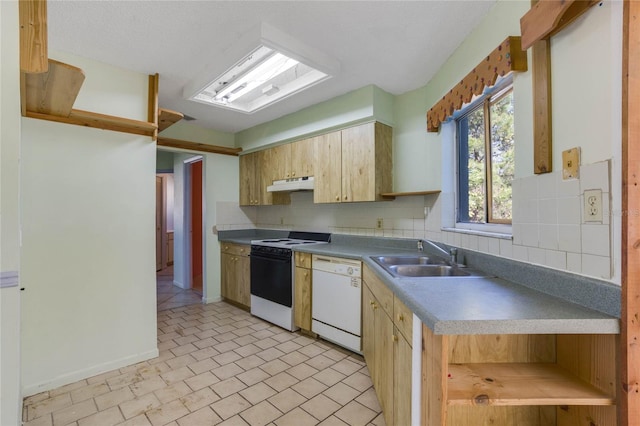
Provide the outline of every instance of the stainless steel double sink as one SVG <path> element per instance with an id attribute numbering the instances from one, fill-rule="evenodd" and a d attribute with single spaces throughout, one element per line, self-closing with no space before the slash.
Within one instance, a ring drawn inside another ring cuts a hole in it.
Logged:
<path id="1" fill-rule="evenodd" d="M 373 256 L 370 258 L 394 277 L 457 277 L 486 276 L 474 270 L 450 264 L 441 258 L 434 256 L 421 255 L 383 256 Z"/>

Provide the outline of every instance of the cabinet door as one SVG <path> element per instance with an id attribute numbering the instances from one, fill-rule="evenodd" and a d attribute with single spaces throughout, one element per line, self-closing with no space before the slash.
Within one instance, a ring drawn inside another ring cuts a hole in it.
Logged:
<path id="1" fill-rule="evenodd" d="M 315 171 L 314 203 L 336 203 L 341 201 L 341 157 L 341 132 L 334 132 L 323 135 L 314 138 Z"/>
<path id="2" fill-rule="evenodd" d="M 291 177 L 297 177 L 314 176 L 314 139 L 303 139 L 305 140 L 298 141 L 291 144 Z"/>
<path id="3" fill-rule="evenodd" d="M 250 153 L 239 157 L 239 183 L 240 206 L 257 205 L 259 202 L 259 183 L 260 175 L 259 168 L 258 153 Z"/>
<path id="4" fill-rule="evenodd" d="M 311 296 L 312 286 L 311 279 L 311 273 L 310 269 L 295 267 L 295 274 L 294 325 L 304 330 L 311 331 L 311 305 L 312 301 Z"/>
<path id="5" fill-rule="evenodd" d="M 291 165 L 291 160 L 292 144 L 284 144 L 271 148 L 270 160 L 269 167 L 271 168 L 273 179 L 278 180 L 290 178 L 292 174 Z"/>
<path id="6" fill-rule="evenodd" d="M 272 185 L 274 180 L 282 179 L 281 174 L 284 172 L 278 156 L 279 149 L 274 148 L 269 149 L 257 152 L 260 165 L 260 180 L 259 178 L 260 205 L 265 205 L 290 204 L 290 198 L 289 193 L 275 192 L 276 193 L 267 192 L 267 186 Z"/>
<path id="7" fill-rule="evenodd" d="M 412 367 L 412 347 L 397 329 L 395 335 L 397 339 L 394 346 L 394 377 L 393 390 L 394 400 L 393 425 L 411 425 L 411 389 Z"/>
<path id="8" fill-rule="evenodd" d="M 234 284 L 233 284 L 236 280 L 236 275 L 235 260 L 236 256 L 229 254 L 225 253 L 221 253 L 221 293 L 222 297 L 229 299 L 234 300 L 234 290 L 233 292 Z"/>
<path id="9" fill-rule="evenodd" d="M 391 318 L 380 308 L 374 310 L 375 334 L 374 349 L 376 353 L 374 363 L 374 368 L 376 371 L 376 380 L 374 380 L 374 384 L 384 415 L 386 424 L 393 425 L 393 420 L 394 400 L 393 396 L 394 354 L 394 328 Z"/>
<path id="10" fill-rule="evenodd" d="M 375 135 L 374 128 L 375 122 L 346 129 L 341 131 L 342 143 L 341 148 L 342 158 L 341 175 L 342 173 L 341 202 L 374 201 L 376 197 L 375 190 L 376 175 L 375 164 Z"/>
<path id="11" fill-rule="evenodd" d="M 375 316 L 376 302 L 366 282 L 362 289 L 362 346 L 363 354 L 371 376 L 374 383 L 377 376 L 377 372 L 375 369 Z"/>
<path id="12" fill-rule="evenodd" d="M 236 275 L 237 279 L 236 284 L 236 292 L 237 302 L 248 307 L 250 306 L 250 258 L 247 256 L 236 256 Z"/>

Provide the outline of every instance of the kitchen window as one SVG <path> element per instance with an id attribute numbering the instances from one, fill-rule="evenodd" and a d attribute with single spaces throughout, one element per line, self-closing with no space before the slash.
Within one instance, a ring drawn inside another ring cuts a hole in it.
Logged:
<path id="1" fill-rule="evenodd" d="M 515 170 L 514 157 L 514 110 L 513 87 L 510 78 L 492 88 L 460 112 L 455 120 L 456 124 L 458 169 L 458 198 L 457 227 L 462 227 L 466 224 L 499 224 L 510 225 L 512 218 L 512 185 Z"/>

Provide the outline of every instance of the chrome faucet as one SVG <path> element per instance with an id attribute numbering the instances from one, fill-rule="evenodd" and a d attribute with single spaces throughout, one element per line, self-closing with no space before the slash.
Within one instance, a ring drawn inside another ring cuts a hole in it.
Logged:
<path id="1" fill-rule="evenodd" d="M 457 248 L 450 248 L 449 252 L 450 258 L 450 260 L 449 260 L 452 266 L 456 266 L 458 265 L 457 258 Z"/>
<path id="2" fill-rule="evenodd" d="M 446 259 L 448 259 L 448 263 L 452 266 L 462 266 L 457 263 L 458 257 L 458 252 L 457 248 L 450 248 L 448 252 L 444 249 L 435 243 L 429 240 L 421 240 L 418 244 L 419 251 L 424 243 L 425 243 L 434 249 L 442 256 Z"/>
<path id="3" fill-rule="evenodd" d="M 424 240 L 421 242 L 425 243 L 435 250 L 442 256 L 446 259 L 450 257 L 450 253 L 449 253 L 441 247 L 433 242 L 429 240 Z"/>

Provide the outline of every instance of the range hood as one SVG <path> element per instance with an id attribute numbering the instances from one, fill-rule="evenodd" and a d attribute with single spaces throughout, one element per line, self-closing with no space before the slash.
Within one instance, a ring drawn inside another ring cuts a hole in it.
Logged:
<path id="1" fill-rule="evenodd" d="M 314 190 L 314 179 L 313 175 L 308 177 L 303 177 L 280 180 L 273 181 L 273 185 L 267 186 L 267 192 L 282 192 L 305 191 Z"/>

